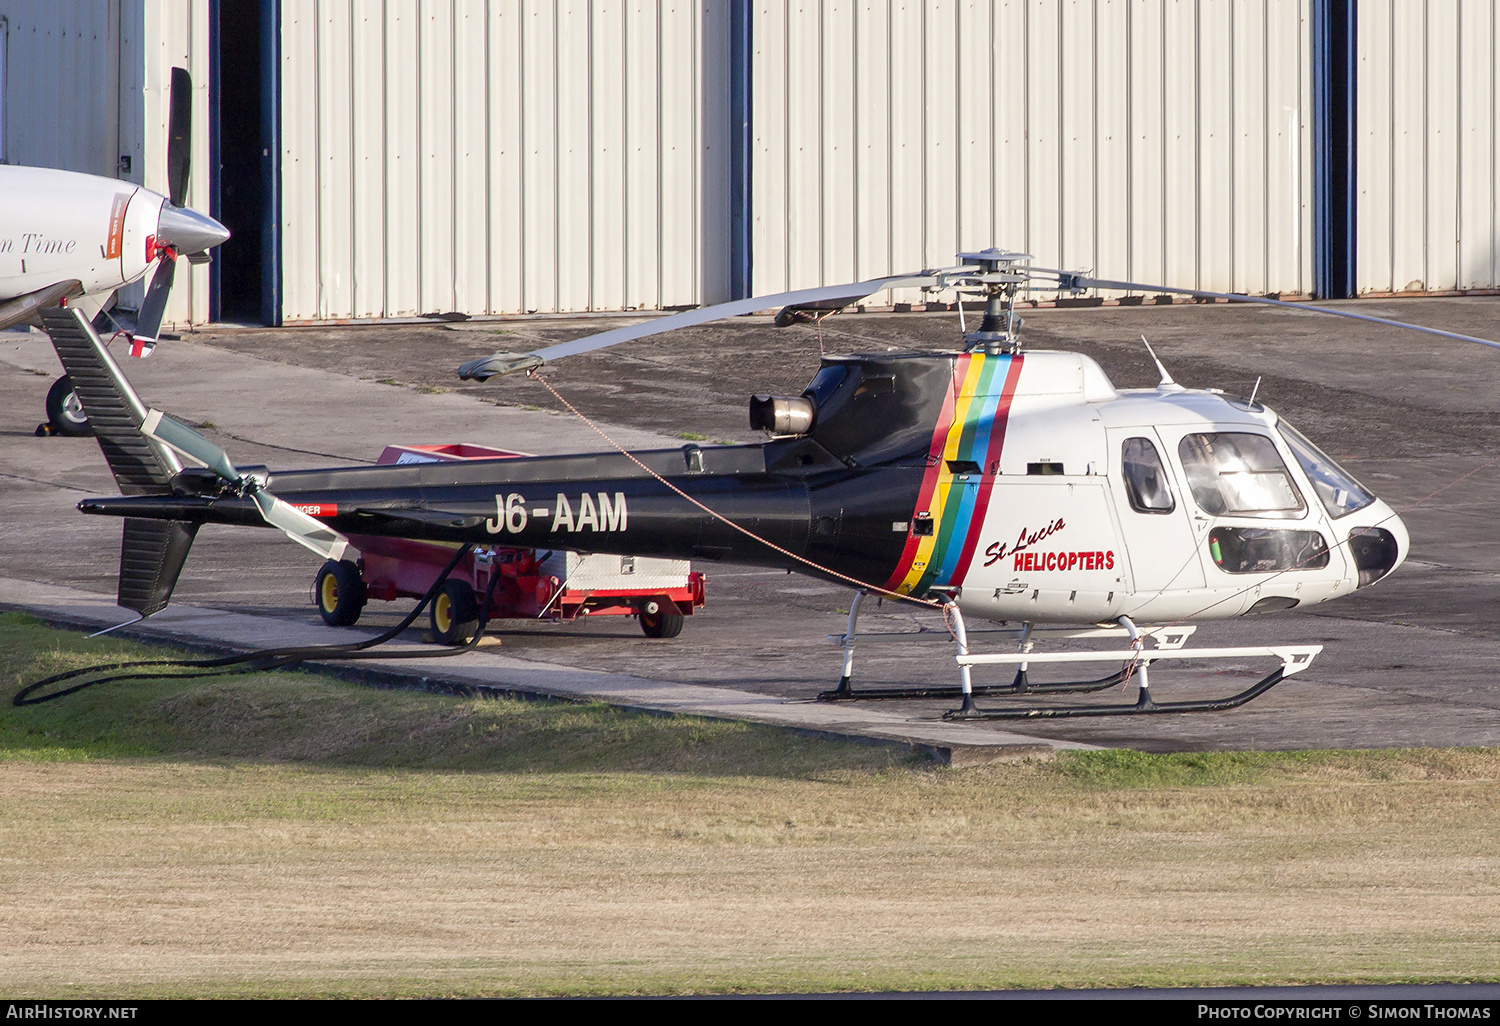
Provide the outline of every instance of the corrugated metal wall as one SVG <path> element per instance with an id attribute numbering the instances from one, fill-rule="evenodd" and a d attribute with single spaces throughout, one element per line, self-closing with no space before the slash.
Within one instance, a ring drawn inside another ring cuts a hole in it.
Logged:
<path id="1" fill-rule="evenodd" d="M 186 206 L 207 213 L 210 209 L 210 92 L 212 41 L 210 37 L 209 0 L 121 0 L 121 60 L 122 75 L 120 128 L 123 150 L 133 155 L 131 179 L 164 196 L 169 192 L 166 159 L 171 68 L 184 67 L 191 73 L 193 85 L 191 171 Z M 209 266 L 179 261 L 164 321 L 169 325 L 202 324 L 209 320 Z M 121 303 L 137 307 L 144 293 L 144 283 L 122 291 Z"/>
<path id="2" fill-rule="evenodd" d="M 1357 284 L 1360 293 L 1500 288 L 1500 162 L 1497 158 L 1497 62 L 1500 58 L 1500 24 L 1494 0 L 1361 0 L 1358 10 Z"/>
<path id="3" fill-rule="evenodd" d="M 187 67 L 194 81 L 192 176 L 187 205 L 205 212 L 209 211 L 209 1 L 195 0 L 0 0 L 0 14 L 7 22 L 6 76 L 4 86 L 6 159 L 11 163 L 60 168 L 116 178 L 119 156 L 131 157 L 131 170 L 120 177 L 165 195 L 168 191 L 166 172 L 167 109 L 171 67 Z M 164 322 L 169 326 L 208 321 L 208 266 L 190 267 L 181 261 Z M 144 286 L 136 285 L 121 291 L 122 305 L 138 306 Z"/>
<path id="4" fill-rule="evenodd" d="M 1300 293 L 1311 289 L 1309 0 L 874 0 L 870 2 L 759 0 L 754 7 L 753 283 L 758 294 L 952 263 L 955 252 L 992 245 L 1027 251 L 1045 266 L 1094 268 L 1102 275 L 1216 290 Z"/>
<path id="5" fill-rule="evenodd" d="M 727 126 L 700 88 L 704 65 L 727 47 L 727 19 L 721 3 L 585 0 L 307 0 L 282 5 L 284 317 L 287 321 L 410 316 L 454 311 L 483 314 L 659 308 L 723 298 L 727 283 Z"/>
<path id="6" fill-rule="evenodd" d="M 95 0 L 0 0 L 0 18 L 5 20 L 5 78 L 0 90 L 5 104 L 3 156 L 7 163 L 58 168 L 113 177 L 118 153 L 119 0 L 102 3 Z M 68 68 L 68 75 L 58 75 L 58 68 Z"/>

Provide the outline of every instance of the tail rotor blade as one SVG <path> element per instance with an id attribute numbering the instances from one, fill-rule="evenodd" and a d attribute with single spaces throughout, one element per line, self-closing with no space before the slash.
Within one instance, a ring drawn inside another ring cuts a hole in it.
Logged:
<path id="1" fill-rule="evenodd" d="M 348 538 L 262 488 L 252 493 L 252 498 L 261 514 L 268 524 L 281 530 L 292 540 L 327 559 L 339 561 L 347 548 Z"/>
<path id="2" fill-rule="evenodd" d="M 142 433 L 195 462 L 207 467 L 228 483 L 237 485 L 243 481 L 243 476 L 232 463 L 224 450 L 194 430 L 158 410 L 150 409 L 141 427 Z"/>
<path id="3" fill-rule="evenodd" d="M 169 249 L 158 258 L 158 265 L 153 274 L 139 313 L 137 327 L 132 337 L 147 343 L 155 343 L 158 337 L 166 306 L 175 279 L 176 257 Z"/>
<path id="4" fill-rule="evenodd" d="M 207 467 L 229 484 L 243 488 L 268 524 L 284 532 L 290 539 L 328 559 L 340 560 L 349 544 L 346 537 L 269 492 L 257 477 L 248 478 L 235 468 L 224 450 L 194 430 L 158 410 L 148 410 L 141 428 L 142 433 L 190 459 Z"/>
<path id="5" fill-rule="evenodd" d="M 192 86 L 190 74 L 186 69 L 174 67 L 171 73 L 168 126 L 169 134 L 167 154 L 169 197 L 172 206 L 181 207 L 185 205 L 190 176 L 191 154 L 191 120 Z"/>

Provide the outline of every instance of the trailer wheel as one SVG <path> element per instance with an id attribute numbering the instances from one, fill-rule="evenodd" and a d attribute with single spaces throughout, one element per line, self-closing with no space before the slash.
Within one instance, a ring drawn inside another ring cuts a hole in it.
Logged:
<path id="1" fill-rule="evenodd" d="M 50 388 L 46 399 L 45 406 L 49 422 L 59 435 L 76 437 L 91 436 L 93 430 L 77 396 L 69 376 L 65 374 L 57 379 Z"/>
<path id="2" fill-rule="evenodd" d="M 331 626 L 350 626 L 356 623 L 367 601 L 367 589 L 356 564 L 349 560 L 339 561 L 328 560 L 321 568 L 315 583 L 314 594 L 315 602 L 324 621 Z"/>
<path id="3" fill-rule="evenodd" d="M 472 588 L 464 582 L 450 579 L 445 583 L 441 592 L 435 597 L 430 610 L 431 627 L 434 640 L 445 645 L 461 645 L 469 641 L 477 631 L 479 614 L 478 608 Z"/>
<path id="4" fill-rule="evenodd" d="M 672 602 L 653 600 L 646 603 L 640 610 L 639 620 L 642 631 L 647 637 L 664 639 L 678 636 L 683 629 L 685 617 Z"/>

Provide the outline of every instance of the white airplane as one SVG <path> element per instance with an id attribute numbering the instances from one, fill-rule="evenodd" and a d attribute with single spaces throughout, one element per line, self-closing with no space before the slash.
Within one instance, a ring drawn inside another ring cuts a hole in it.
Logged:
<path id="1" fill-rule="evenodd" d="M 170 196 L 164 196 L 123 180 L 54 169 L 0 165 L 0 330 L 21 323 L 38 323 L 41 309 L 63 305 L 79 306 L 91 317 L 107 304 L 115 291 L 153 271 L 131 338 L 133 355 L 146 355 L 155 346 L 180 255 L 195 263 L 208 260 L 208 251 L 226 241 L 231 233 L 213 218 L 183 206 L 189 179 L 190 80 L 186 71 L 173 68 L 169 121 L 168 172 Z M 56 432 L 71 435 L 89 434 L 88 422 L 66 375 L 54 383 L 47 402 L 49 422 Z"/>

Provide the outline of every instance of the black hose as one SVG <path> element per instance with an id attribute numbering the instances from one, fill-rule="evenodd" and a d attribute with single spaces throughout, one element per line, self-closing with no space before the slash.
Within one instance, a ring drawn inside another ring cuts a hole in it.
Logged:
<path id="1" fill-rule="evenodd" d="M 464 646 L 435 651 L 428 649 L 373 652 L 369 650 L 396 638 L 409 627 L 436 596 L 460 561 L 472 550 L 472 543 L 464 543 L 414 609 L 398 624 L 377 636 L 355 643 L 264 649 L 243 654 L 206 659 L 140 660 L 94 666 L 60 673 L 25 686 L 12 697 L 12 705 L 19 706 L 42 704 L 100 684 L 133 679 L 191 679 L 233 675 L 282 669 L 312 659 L 327 661 L 349 661 L 368 659 L 440 658 L 463 654 L 477 646 L 487 626 L 490 605 L 501 575 L 494 573 L 487 589 L 477 630 Z M 67 688 L 31 698 L 32 693 L 49 686 L 100 672 L 108 675 L 93 678 Z M 141 672 L 138 667 L 183 667 L 205 672 L 167 673 Z M 134 672 L 113 673 L 120 669 Z"/>

